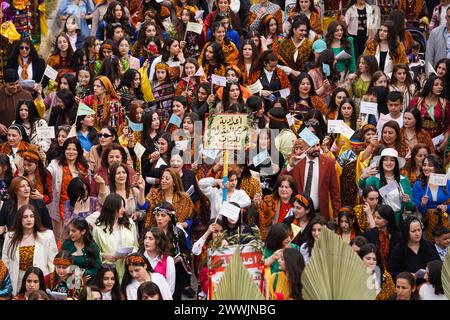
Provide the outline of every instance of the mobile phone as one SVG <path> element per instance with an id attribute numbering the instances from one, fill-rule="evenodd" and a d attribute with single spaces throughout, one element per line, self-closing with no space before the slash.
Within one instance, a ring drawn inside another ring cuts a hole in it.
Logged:
<path id="1" fill-rule="evenodd" d="M 424 278 L 424 276 L 426 272 L 426 270 L 424 269 L 419 269 L 415 274 L 417 278 Z"/>

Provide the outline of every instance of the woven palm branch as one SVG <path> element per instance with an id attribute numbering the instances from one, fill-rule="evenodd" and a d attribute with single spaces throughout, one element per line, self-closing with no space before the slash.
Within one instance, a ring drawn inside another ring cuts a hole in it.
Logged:
<path id="1" fill-rule="evenodd" d="M 373 300 L 377 297 L 373 284 L 372 276 L 368 274 L 362 261 L 352 249 L 339 237 L 327 228 L 323 228 L 319 240 L 315 242 L 311 257 L 302 275 L 303 293 L 304 300 Z"/>
<path id="2" fill-rule="evenodd" d="M 240 258 L 240 248 L 238 247 L 230 260 L 228 265 L 225 270 L 225 272 L 219 282 L 217 290 L 213 293 L 213 300 L 264 300 L 264 298 L 257 286 L 244 266 Z"/>
<path id="3" fill-rule="evenodd" d="M 444 291 L 445 294 L 448 299 L 450 300 L 450 257 L 449 253 L 447 253 L 444 259 L 444 262 L 442 267 L 441 278 Z"/>

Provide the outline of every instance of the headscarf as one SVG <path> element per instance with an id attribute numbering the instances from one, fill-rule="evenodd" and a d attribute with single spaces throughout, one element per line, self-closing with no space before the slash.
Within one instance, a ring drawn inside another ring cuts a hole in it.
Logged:
<path id="1" fill-rule="evenodd" d="M 114 88 L 114 87 L 111 82 L 110 79 L 105 76 L 99 76 L 94 79 L 95 80 L 99 80 L 105 88 L 106 90 L 106 94 L 113 98 L 117 99 L 121 99 L 120 98 Z"/>

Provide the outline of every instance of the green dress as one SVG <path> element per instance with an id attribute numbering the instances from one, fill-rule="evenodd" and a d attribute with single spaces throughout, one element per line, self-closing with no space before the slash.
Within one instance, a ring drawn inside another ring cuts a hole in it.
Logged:
<path id="1" fill-rule="evenodd" d="M 279 265 L 277 260 L 276 260 L 271 264 L 270 268 L 270 272 L 272 273 L 279 272 Z M 276 250 L 272 250 L 265 248 L 263 253 L 264 259 L 266 259 L 273 255 Z M 300 247 L 292 243 L 291 242 L 290 247 L 295 249 L 299 251 L 300 253 Z"/>
<path id="2" fill-rule="evenodd" d="M 401 205 L 399 210 L 394 211 L 397 224 L 399 225 L 401 220 L 402 215 L 403 214 L 405 207 L 407 211 L 414 211 L 415 207 L 412 196 L 410 180 L 404 176 L 400 176 L 400 185 L 403 193 L 409 195 L 410 201 L 407 202 L 401 201 Z M 368 186 L 374 186 L 378 189 L 380 189 L 380 179 L 379 174 L 375 175 L 366 179 L 359 178 L 359 187 L 362 189 Z M 386 204 L 384 198 L 383 200 L 383 204 Z"/>
<path id="3" fill-rule="evenodd" d="M 83 255 L 78 256 L 72 255 L 73 264 L 81 268 L 85 269 L 83 276 L 89 275 L 92 281 L 101 265 L 99 248 L 95 242 L 92 242 L 92 247 L 95 254 L 95 258 L 94 265 L 89 268 L 88 265 L 88 253 L 86 247 L 82 249 Z M 69 239 L 66 239 L 63 244 L 61 250 L 65 250 L 72 254 L 73 253 L 77 251 L 76 246 L 75 248 L 74 242 Z"/>
<path id="4" fill-rule="evenodd" d="M 353 42 L 353 37 L 349 37 L 350 47 L 350 52 L 346 52 L 351 55 L 351 58 L 349 59 L 348 68 L 348 73 L 346 74 L 354 73 L 356 70 L 356 63 L 354 47 Z M 339 73 L 343 72 L 346 70 L 347 62 L 348 60 L 338 60 L 336 64 L 336 68 Z M 342 48 L 331 48 L 335 55 L 336 56 L 342 51 L 344 51 L 344 48 L 340 47 Z"/>

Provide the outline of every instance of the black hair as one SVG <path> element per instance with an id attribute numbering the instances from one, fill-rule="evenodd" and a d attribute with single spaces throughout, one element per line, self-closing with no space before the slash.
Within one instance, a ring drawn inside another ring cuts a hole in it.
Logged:
<path id="1" fill-rule="evenodd" d="M 67 193 L 69 200 L 71 206 L 74 207 L 77 201 L 84 200 L 88 198 L 90 194 L 90 186 L 86 181 L 86 180 L 80 177 L 74 177 L 70 182 L 67 188 Z M 86 187 L 86 191 L 85 192 L 84 186 Z"/>
<path id="2" fill-rule="evenodd" d="M 76 229 L 80 231 L 85 231 L 83 238 L 84 247 L 87 253 L 87 267 L 90 269 L 95 267 L 96 260 L 97 256 L 97 245 L 94 240 L 90 230 L 90 226 L 85 219 L 76 218 L 69 223 Z"/>
<path id="3" fill-rule="evenodd" d="M 170 56 L 170 48 L 173 43 L 179 41 L 178 39 L 172 38 L 171 39 L 170 37 L 166 39 L 162 48 L 161 53 L 162 59 L 161 57 L 161 62 L 166 62 L 169 60 Z M 178 57 L 174 57 L 173 59 L 174 61 L 178 61 Z"/>
<path id="4" fill-rule="evenodd" d="M 350 104 L 352 107 L 352 112 L 350 120 L 350 127 L 354 130 L 358 129 L 357 128 L 356 126 L 357 122 L 357 110 L 355 104 L 353 100 L 348 98 L 346 98 L 342 100 L 341 103 L 338 108 L 338 112 L 337 119 L 340 120 L 344 120 L 344 117 L 342 111 L 342 106 L 345 104 Z"/>
<path id="5" fill-rule="evenodd" d="M 26 281 L 29 275 L 31 274 L 35 274 L 38 276 L 39 282 L 39 290 L 46 291 L 45 278 L 43 272 L 40 268 L 36 267 L 31 267 L 26 270 L 22 279 L 22 283 L 19 292 L 18 290 L 18 295 L 20 295 L 25 294 L 26 290 Z"/>
<path id="6" fill-rule="evenodd" d="M 96 145 L 99 143 L 99 139 L 97 135 L 97 131 L 95 130 L 94 126 L 90 126 L 89 128 L 88 126 L 88 134 L 87 138 L 91 141 L 92 145 Z M 77 132 L 81 130 L 83 125 L 82 122 L 85 118 L 88 115 L 80 115 L 82 116 L 77 116 L 76 126 L 76 130 Z"/>
<path id="7" fill-rule="evenodd" d="M 370 253 L 374 253 L 376 257 L 377 263 L 378 268 L 379 266 L 380 272 L 380 280 L 379 278 L 380 284 L 380 288 L 381 288 L 385 279 L 384 278 L 385 267 L 383 263 L 382 257 L 379 248 L 375 244 L 369 243 L 365 242 L 367 243 L 360 246 L 359 245 L 360 249 L 358 253 L 359 257 L 362 259 L 367 255 Z"/>
<path id="8" fill-rule="evenodd" d="M 71 73 L 65 73 L 59 78 L 58 83 L 58 89 L 60 88 L 61 80 L 64 79 L 67 81 L 69 88 L 70 92 L 75 96 L 76 94 L 77 78 Z"/>
<path id="9" fill-rule="evenodd" d="M 61 111 L 62 117 L 64 120 L 64 124 L 73 124 L 75 121 L 77 110 L 77 105 L 74 94 L 70 91 L 66 89 L 63 89 L 56 92 L 56 96 L 62 101 L 65 107 Z"/>
<path id="10" fill-rule="evenodd" d="M 433 286 L 435 295 L 444 295 L 444 291 L 442 283 L 442 278 L 441 274 L 443 265 L 443 262 L 439 260 L 433 260 L 433 261 L 427 263 L 428 275 L 428 282 Z"/>
<path id="11" fill-rule="evenodd" d="M 355 245 L 360 248 L 365 245 L 368 244 L 368 240 L 363 236 L 359 235 L 358 236 L 354 236 L 356 237 L 352 239 L 349 244 L 351 246 Z"/>
<path id="12" fill-rule="evenodd" d="M 205 49 L 202 58 L 202 65 L 205 66 L 205 63 L 209 63 L 210 62 L 206 60 L 206 51 L 208 46 L 211 46 L 213 53 L 213 59 L 215 63 L 224 63 L 225 65 L 225 56 L 222 48 L 218 43 L 214 42 L 211 42 L 205 45 Z"/>
<path id="13" fill-rule="evenodd" d="M 312 78 L 308 73 L 304 72 L 302 72 L 299 76 L 295 78 L 294 82 L 292 84 L 292 88 L 291 93 L 288 98 L 288 104 L 290 105 L 300 100 L 299 85 L 301 84 L 302 80 L 306 78 L 310 81 L 311 87 L 309 94 L 310 96 L 314 96 L 317 95 L 314 87 L 314 83 Z"/>
<path id="14" fill-rule="evenodd" d="M 435 81 L 441 81 L 444 88 L 444 82 L 443 79 L 439 78 L 438 76 L 434 74 L 430 74 L 429 78 L 428 79 L 425 83 L 424 86 L 420 95 L 420 97 L 424 98 L 431 94 L 432 94 L 432 90 L 435 83 Z M 445 96 L 445 87 L 439 97 L 444 98 Z"/>
<path id="15" fill-rule="evenodd" d="M 150 110 L 149 112 L 145 112 L 142 118 L 143 127 L 142 136 L 143 147 L 144 146 L 148 149 L 153 143 L 153 141 L 151 137 L 150 138 L 150 133 L 152 129 L 151 124 L 152 126 L 152 119 L 154 114 L 158 115 L 156 110 Z M 161 128 L 161 121 L 160 123 L 160 127 L 157 131 L 156 133 L 156 137 L 160 136 Z"/>
<path id="16" fill-rule="evenodd" d="M 381 205 L 377 210 L 376 212 L 378 212 L 379 216 L 388 221 L 387 227 L 388 233 L 391 235 L 395 235 L 393 234 L 398 233 L 399 229 L 396 221 L 395 214 L 393 210 L 390 206 L 386 205 Z"/>
<path id="17" fill-rule="evenodd" d="M 118 273 L 116 269 L 116 265 L 114 264 L 101 264 L 94 278 L 93 282 L 98 288 L 102 290 L 106 288 L 105 287 L 103 281 L 104 276 L 106 272 L 112 272 L 114 276 L 114 284 L 112 290 L 110 291 L 112 300 L 122 300 L 122 295 L 120 289 L 120 281 Z"/>
<path id="18" fill-rule="evenodd" d="M 29 99 L 31 100 L 19 100 L 18 105 L 16 110 L 15 121 L 16 124 L 22 124 L 23 126 L 23 120 L 20 116 L 20 108 L 22 105 L 26 105 L 28 109 L 28 120 L 33 129 L 35 124 L 33 124 L 41 118 L 38 111 L 36 106 L 33 100 Z"/>
<path id="19" fill-rule="evenodd" d="M 216 22 L 213 22 L 210 28 L 211 32 L 210 38 L 207 40 L 210 42 L 216 42 L 215 35 L 214 37 L 214 32 L 219 28 L 221 27 L 225 29 L 223 25 L 218 21 L 214 21 Z M 230 44 L 230 41 L 227 36 L 226 29 L 225 32 L 224 42 L 226 45 Z"/>
<path id="20" fill-rule="evenodd" d="M 138 288 L 137 293 L 137 300 L 144 300 L 144 294 L 147 296 L 153 296 L 158 295 L 159 297 L 158 301 L 159 300 L 163 300 L 161 292 L 158 286 L 158 285 L 151 281 L 150 281 L 142 283 Z"/>
<path id="21" fill-rule="evenodd" d="M 403 103 L 403 94 L 401 92 L 397 91 L 389 91 L 387 95 L 387 101 L 396 102 L 398 100 L 400 100 L 401 103 Z"/>
<path id="22" fill-rule="evenodd" d="M 105 57 L 104 58 L 103 50 L 105 46 L 105 45 L 109 45 L 112 47 L 113 55 L 118 56 L 120 55 L 118 48 L 118 45 L 116 41 L 112 39 L 106 39 L 102 44 L 100 48 L 99 55 L 100 62 L 101 61 L 103 61 Z"/>
<path id="23" fill-rule="evenodd" d="M 450 232 L 450 228 L 446 227 L 442 225 L 438 225 L 432 230 L 432 234 L 433 238 L 439 237 L 445 234 L 449 234 Z"/>
<path id="24" fill-rule="evenodd" d="M 79 163 L 83 165 L 86 169 L 89 167 L 87 162 L 84 156 L 84 153 L 80 143 L 77 138 L 73 137 L 69 138 L 67 138 L 64 143 L 62 148 L 62 152 L 58 159 L 58 164 L 62 166 L 66 164 L 67 160 L 65 154 L 66 149 L 67 149 L 69 144 L 74 144 L 77 150 L 78 155 L 77 156 L 76 163 Z"/>
<path id="25" fill-rule="evenodd" d="M 266 238 L 266 248 L 270 250 L 275 251 L 282 248 L 282 244 L 284 240 L 290 236 L 290 231 L 289 227 L 285 224 L 281 223 L 274 223 L 269 229 Z"/>
<path id="26" fill-rule="evenodd" d="M 22 38 L 16 41 L 13 45 L 11 53 L 8 58 L 8 65 L 15 64 L 20 54 L 20 47 L 22 44 L 26 44 L 30 47 L 29 56 L 31 60 L 31 61 L 36 62 L 39 57 L 39 55 L 31 39 L 31 38 L 26 37 L 22 37 Z"/>
<path id="27" fill-rule="evenodd" d="M 290 294 L 290 298 L 297 300 L 302 300 L 302 287 L 303 289 L 301 278 L 305 267 L 305 263 L 302 254 L 297 249 L 291 248 L 285 248 L 282 253 L 283 255 L 285 266 L 285 272 L 287 276 L 289 284 Z"/>
<path id="28" fill-rule="evenodd" d="M 308 18 L 305 14 L 301 13 L 295 17 L 291 25 L 291 28 L 288 34 L 287 38 L 289 38 L 293 37 L 294 33 L 294 31 L 293 30 L 298 28 L 302 25 L 305 25 L 307 28 L 307 33 L 309 33 L 311 28 L 309 19 Z"/>
<path id="29" fill-rule="evenodd" d="M 104 59 L 102 65 L 98 74 L 98 76 L 106 76 L 110 80 L 114 87 L 115 85 L 116 80 L 121 79 L 120 70 L 120 60 L 117 56 L 113 55 L 108 57 Z"/>
<path id="30" fill-rule="evenodd" d="M 117 212 L 122 208 L 120 207 L 125 207 L 125 201 L 120 195 L 115 193 L 110 193 L 106 198 L 100 211 L 100 215 L 95 223 L 98 227 L 104 224 L 104 232 L 108 232 L 112 235 L 114 223 Z M 125 213 L 124 216 L 118 219 L 118 224 L 124 226 L 129 229 L 133 227 L 130 223 L 128 216 Z"/>
<path id="31" fill-rule="evenodd" d="M 407 280 L 410 285 L 412 289 L 416 288 L 416 280 L 414 276 L 409 272 L 403 271 L 405 272 L 401 272 L 397 275 L 396 279 L 402 279 Z M 411 299 L 409 300 L 418 300 L 418 296 L 417 291 L 416 289 L 415 291 L 411 293 Z"/>
<path id="32" fill-rule="evenodd" d="M 305 229 L 305 241 L 308 252 L 308 255 L 311 256 L 312 250 L 314 246 L 315 242 L 315 239 L 312 234 L 313 226 L 317 224 L 319 224 L 326 227 L 327 225 L 327 221 L 324 217 L 318 216 L 314 218 L 310 221 L 310 222 Z"/>

